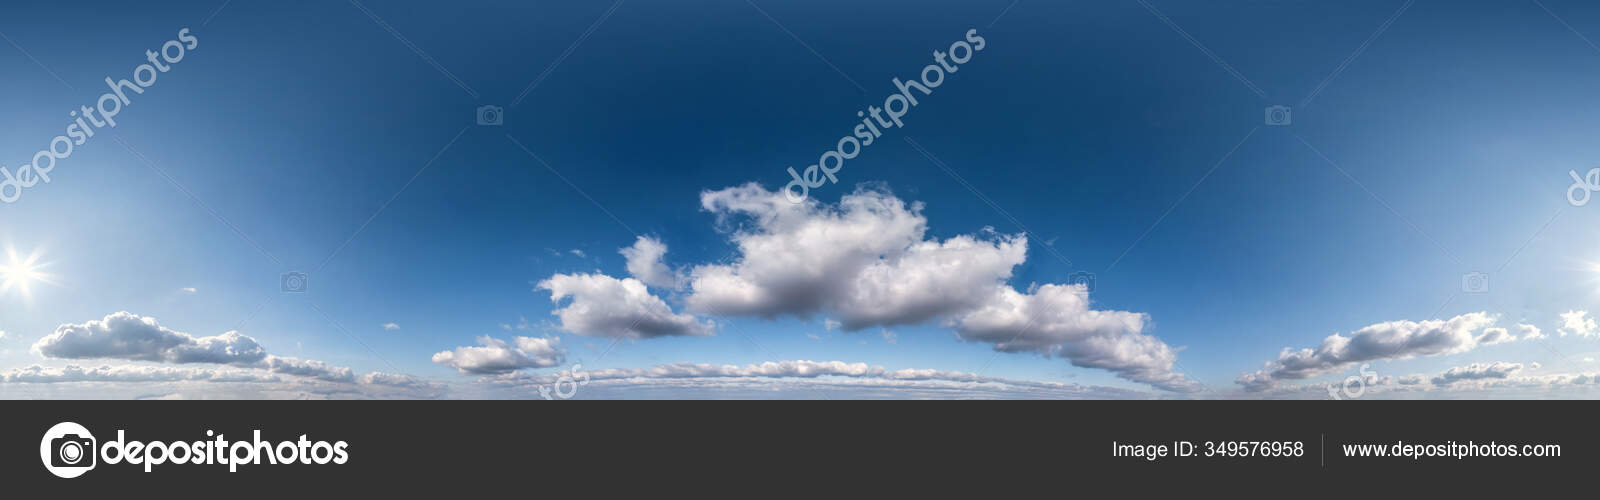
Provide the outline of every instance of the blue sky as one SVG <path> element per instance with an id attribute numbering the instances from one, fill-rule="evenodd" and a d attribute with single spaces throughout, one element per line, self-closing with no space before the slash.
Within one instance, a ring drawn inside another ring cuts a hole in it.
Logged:
<path id="1" fill-rule="evenodd" d="M 149 361 L 129 357 L 44 357 L 33 345 L 59 328 L 127 311 L 198 338 L 238 330 L 276 356 L 435 380 L 473 398 L 480 378 L 434 361 L 434 354 L 477 344 L 477 338 L 560 338 L 562 362 L 512 372 L 544 377 L 576 361 L 588 369 L 641 369 L 674 362 L 743 365 L 789 360 L 840 361 L 896 369 L 926 369 L 1172 395 L 1143 382 L 1062 357 L 997 351 L 950 326 L 965 310 L 915 324 L 829 332 L 827 308 L 800 316 L 718 315 L 688 305 L 692 291 L 651 289 L 675 313 L 715 322 L 715 335 L 616 339 L 565 327 L 541 281 L 582 272 L 627 279 L 623 249 L 648 236 L 667 246 L 666 263 L 677 270 L 739 257 L 730 226 L 702 206 L 702 194 L 755 183 L 774 192 L 857 124 L 856 111 L 876 104 L 973 28 L 987 44 L 883 137 L 810 195 L 824 206 L 862 189 L 921 206 L 928 240 L 1027 232 L 1026 257 L 1002 283 L 1020 292 L 1094 272 L 1093 309 L 1147 314 L 1139 333 L 1157 338 L 1178 353 L 1173 368 L 1214 395 L 1241 395 L 1235 379 L 1294 349 L 1385 322 L 1443 320 L 1484 311 L 1497 327 L 1538 326 L 1547 336 L 1410 357 L 1369 359 L 1381 376 L 1433 375 L 1475 363 L 1518 363 L 1523 378 L 1598 371 L 1596 335 L 1563 327 L 1562 313 L 1595 309 L 1600 246 L 1592 208 L 1567 203 L 1568 171 L 1595 168 L 1600 47 L 1600 10 L 1580 2 L 1241 2 L 1205 6 L 1155 0 L 1092 5 L 1021 1 L 847 3 L 635 0 L 620 2 L 329 3 L 173 2 L 158 6 L 41 3 L 5 7 L 0 164 L 17 168 L 106 90 L 103 78 L 127 79 L 150 51 L 189 28 L 199 44 L 117 117 L 118 125 L 79 147 L 42 183 L 0 209 L 0 246 L 38 253 L 54 283 L 7 290 L 0 305 L 0 370 Z M 1355 361 L 1283 385 L 1341 379 L 1357 371 Z M 479 126 L 474 113 L 483 104 L 504 107 L 504 125 Z M 1487 394 L 1506 397 L 1583 396 L 1540 387 Z M 308 272 L 307 293 L 282 293 L 285 272 Z M 1290 105 L 1292 125 L 1266 125 L 1263 108 Z M 1488 293 L 1465 293 L 1462 275 L 1489 272 Z M 12 382 L 0 390 L 24 397 L 36 388 Z M 676 394 L 610 389 L 617 398 Z M 111 397 L 151 392 L 117 385 Z"/>

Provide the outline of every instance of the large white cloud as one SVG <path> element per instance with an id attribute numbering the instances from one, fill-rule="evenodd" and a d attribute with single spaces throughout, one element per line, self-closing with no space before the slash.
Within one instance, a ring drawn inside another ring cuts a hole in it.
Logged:
<path id="1" fill-rule="evenodd" d="M 917 310 L 922 304 L 900 296 L 881 282 L 913 247 L 921 245 L 927 225 L 919 204 L 910 204 L 881 191 L 861 190 L 844 196 L 836 207 L 810 200 L 797 204 L 789 202 L 783 195 L 753 184 L 701 193 L 701 207 L 717 216 L 720 223 L 734 226 L 730 238 L 738 248 L 740 259 L 730 264 L 708 264 L 692 269 L 692 295 L 687 299 L 691 308 L 712 314 L 774 318 L 788 314 L 805 319 L 822 312 L 838 312 L 846 330 L 914 323 L 928 318 Z M 878 298 L 886 308 L 874 311 L 864 305 L 850 303 L 856 297 Z M 984 288 L 1010 273 L 1010 266 L 1005 267 L 1002 275 L 990 277 Z M 946 259 L 958 265 L 951 273 L 965 271 L 959 259 Z M 973 246 L 965 251 L 983 251 Z M 966 293 L 961 289 L 945 293 Z M 931 264 L 933 258 L 920 259 Z M 870 276 L 868 268 L 877 268 Z"/>
<path id="2" fill-rule="evenodd" d="M 1148 316 L 1142 313 L 1092 310 L 1085 285 L 1051 285 L 1038 286 L 1026 294 L 1003 286 L 989 303 L 959 318 L 956 329 L 963 340 L 989 343 L 1002 352 L 1030 352 L 1065 358 L 1077 366 L 1105 369 L 1125 378 L 1169 390 L 1187 392 L 1199 390 L 1200 386 L 1175 371 L 1178 351 L 1156 338 L 1142 333 L 1148 324 Z"/>
<path id="3" fill-rule="evenodd" d="M 1370 325 L 1354 332 L 1348 337 L 1336 333 L 1328 337 L 1317 347 L 1294 350 L 1286 348 L 1260 372 L 1243 374 L 1235 381 L 1249 390 L 1260 391 L 1271 387 L 1274 382 L 1291 379 L 1302 379 L 1340 371 L 1361 362 L 1453 354 L 1472 350 L 1479 345 L 1480 331 L 1493 324 L 1497 319 L 1483 311 L 1456 316 L 1448 320 L 1392 321 Z"/>
<path id="4" fill-rule="evenodd" d="M 674 313 L 662 299 L 651 294 L 644 282 L 634 278 L 618 279 L 601 274 L 580 274 L 557 274 L 537 284 L 538 288 L 550 291 L 553 302 L 560 303 L 569 298 L 569 303 L 552 311 L 561 320 L 561 330 L 580 335 L 611 338 L 649 338 L 667 336 L 693 336 L 712 335 L 715 326 L 709 321 L 700 321 L 691 315 Z"/>
<path id="5" fill-rule="evenodd" d="M 631 275 L 647 285 L 658 288 L 673 289 L 680 283 L 677 274 L 662 261 L 668 249 L 666 245 L 657 239 L 639 235 L 634 245 L 619 251 L 626 259 L 626 268 Z"/>
<path id="6" fill-rule="evenodd" d="M 1582 337 L 1600 336 L 1600 328 L 1597 328 L 1597 322 L 1585 311 L 1568 311 L 1570 312 L 1560 314 L 1562 321 L 1562 327 L 1557 330 L 1560 336 L 1564 337 L 1570 334 Z"/>
<path id="7" fill-rule="evenodd" d="M 267 358 L 267 352 L 252 338 L 232 331 L 219 335 L 207 337 L 196 337 L 162 327 L 153 317 L 143 317 L 124 311 L 80 324 L 62 324 L 51 334 L 42 338 L 33 345 L 33 349 L 45 357 L 71 359 L 105 358 L 174 363 L 210 363 L 244 365 L 255 365 Z"/>
<path id="8" fill-rule="evenodd" d="M 962 340 L 987 343 L 1004 352 L 1027 352 L 1063 358 L 1078 366 L 1104 369 L 1124 378 L 1173 391 L 1196 391 L 1202 387 L 1175 371 L 1177 350 L 1147 333 L 1149 318 L 1141 313 L 1094 310 L 1083 286 L 1046 284 L 1020 292 L 1007 283 L 1016 267 L 1025 262 L 1028 242 L 1024 235 L 1001 235 L 986 227 L 980 233 L 929 239 L 921 203 L 908 203 L 881 189 L 859 188 L 832 205 L 812 200 L 792 204 L 783 195 L 752 184 L 701 193 L 701 207 L 712 214 L 737 248 L 736 260 L 690 267 L 685 301 L 689 311 L 715 316 L 751 316 L 770 319 L 821 317 L 847 331 L 941 322 L 954 326 Z M 554 300 L 574 296 L 572 304 L 556 311 L 565 331 L 589 335 L 636 338 L 709 332 L 710 327 L 685 314 L 676 314 L 640 280 L 663 282 L 673 273 L 660 263 L 665 247 L 653 239 L 642 238 L 624 252 L 632 278 L 619 280 L 599 274 L 556 275 L 538 286 L 551 290 Z"/>
<path id="9" fill-rule="evenodd" d="M 913 325 L 980 307 L 1011 288 L 999 284 L 1011 276 L 1012 269 L 1024 262 L 1027 245 L 1025 236 L 994 236 L 987 239 L 962 235 L 941 242 L 923 241 L 905 249 L 904 253 L 879 259 L 857 273 L 849 288 L 830 309 L 841 320 L 843 329 L 852 330 L 874 326 Z"/>
<path id="10" fill-rule="evenodd" d="M 482 346 L 467 346 L 437 353 L 432 356 L 433 362 L 456 369 L 465 374 L 502 374 L 524 369 L 554 366 L 564 361 L 566 352 L 561 346 L 559 338 L 514 337 L 513 344 L 488 336 L 479 336 L 476 341 Z"/>
<path id="11" fill-rule="evenodd" d="M 1519 323 L 1516 327 L 1521 333 L 1521 340 L 1531 340 L 1542 339 L 1547 337 L 1537 326 Z"/>

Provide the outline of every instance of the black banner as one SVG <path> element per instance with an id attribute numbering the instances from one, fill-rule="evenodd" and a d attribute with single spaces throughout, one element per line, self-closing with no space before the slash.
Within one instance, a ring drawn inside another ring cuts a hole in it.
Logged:
<path id="1" fill-rule="evenodd" d="M 1120 485 L 1132 491 L 1186 491 L 1192 480 L 1227 480 L 1240 489 L 1380 484 L 1468 490 L 1481 483 L 1573 484 L 1600 464 L 1600 435 L 1592 431 L 1597 402 L 1329 402 L 1211 401 L 1091 402 L 615 402 L 465 401 L 443 402 L 67 402 L 3 402 L 6 424 L 1 445 L 6 480 L 27 490 L 71 495 L 161 490 L 182 496 L 236 492 L 315 495 L 331 491 L 460 497 L 486 494 L 579 491 L 603 496 L 639 492 L 763 494 L 774 491 L 860 492 L 859 485 L 902 494 L 957 486 L 998 491 L 1058 491 L 1068 485 Z M 95 459 L 78 477 L 58 478 L 45 463 L 47 454 L 53 461 Z M 61 422 L 78 423 L 92 435 L 92 445 L 77 435 L 46 437 Z"/>

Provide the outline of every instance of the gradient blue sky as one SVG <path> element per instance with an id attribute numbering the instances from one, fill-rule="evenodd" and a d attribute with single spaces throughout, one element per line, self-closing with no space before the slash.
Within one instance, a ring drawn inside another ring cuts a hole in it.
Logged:
<path id="1" fill-rule="evenodd" d="M 92 139 L 17 203 L 0 206 L 0 246 L 38 253 L 57 282 L 0 299 L 0 369 L 66 363 L 30 352 L 29 345 L 63 325 L 126 310 L 199 337 L 237 329 L 278 354 L 457 383 L 472 380 L 429 359 L 481 336 L 556 335 L 586 368 L 639 368 L 674 362 L 746 364 L 780 360 L 831 360 L 1147 390 L 1107 372 L 1028 354 L 996 354 L 987 344 L 962 343 L 941 323 L 895 328 L 897 344 L 872 330 L 825 333 L 821 320 L 721 318 L 718 335 L 620 342 L 556 329 L 549 293 L 532 285 L 557 273 L 627 274 L 619 249 L 648 234 L 670 246 L 669 263 L 712 263 L 734 249 L 699 203 L 699 193 L 754 182 L 776 190 L 855 123 L 854 112 L 894 91 L 891 78 L 908 78 L 969 29 L 977 28 L 989 44 L 892 131 L 812 195 L 831 204 L 859 183 L 881 183 L 903 200 L 924 202 L 930 237 L 1028 229 L 1035 237 L 1010 284 L 1062 283 L 1076 270 L 1096 273 L 1095 308 L 1149 313 L 1152 334 L 1180 351 L 1179 370 L 1218 392 L 1238 391 L 1234 379 L 1291 348 L 1314 347 L 1326 336 L 1388 321 L 1433 319 L 1480 311 L 1541 327 L 1551 338 L 1488 346 L 1459 354 L 1373 363 L 1383 375 L 1429 374 L 1476 362 L 1540 363 L 1545 374 L 1595 371 L 1600 339 L 1556 334 L 1562 312 L 1597 308 L 1598 208 L 1567 204 L 1568 171 L 1600 167 L 1600 50 L 1582 37 L 1600 37 L 1600 7 L 1582 2 L 1239 1 L 1211 4 L 1150 0 L 1177 30 L 1139 2 L 828 2 L 636 0 L 621 2 L 269 2 L 204 0 L 141 5 L 107 2 L 13 2 L 1 9 L 0 165 L 21 165 L 104 90 L 103 77 L 126 78 L 149 51 L 189 27 L 201 44 L 120 115 L 115 133 L 176 181 L 168 182 L 107 134 Z M 1001 214 L 901 139 L 909 135 L 1012 217 Z M 308 294 L 283 294 L 278 279 L 286 271 L 310 272 Z M 1462 294 L 1462 273 L 1491 272 L 1490 293 Z M 1292 127 L 1264 126 L 1263 107 L 1293 105 Z M 505 106 L 505 126 L 476 126 L 476 106 Z M 520 149 L 507 134 L 549 163 L 559 176 Z M 504 331 L 525 318 L 533 330 Z"/>

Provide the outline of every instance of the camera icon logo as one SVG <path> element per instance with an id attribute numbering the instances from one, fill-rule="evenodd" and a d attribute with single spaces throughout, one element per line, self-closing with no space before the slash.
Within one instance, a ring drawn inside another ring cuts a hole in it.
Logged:
<path id="1" fill-rule="evenodd" d="M 1489 274 L 1480 272 L 1472 272 L 1462 275 L 1462 290 L 1464 293 L 1475 294 L 1487 293 L 1489 290 Z"/>
<path id="2" fill-rule="evenodd" d="M 1087 291 L 1092 292 L 1096 289 L 1096 278 L 1094 273 L 1080 271 L 1069 274 L 1067 281 L 1069 285 L 1076 284 L 1085 286 Z"/>
<path id="3" fill-rule="evenodd" d="M 81 425 L 73 422 L 62 422 L 53 426 L 45 433 L 40 445 L 41 462 L 54 475 L 64 478 L 75 478 L 96 467 L 98 452 L 95 439 L 89 431 Z"/>
<path id="4" fill-rule="evenodd" d="M 1265 108 L 1265 124 L 1271 126 L 1287 126 L 1292 124 L 1292 111 L 1289 106 L 1279 105 L 1275 105 Z"/>
<path id="5" fill-rule="evenodd" d="M 500 106 L 490 105 L 482 105 L 477 108 L 476 116 L 478 125 L 483 126 L 499 126 L 503 124 L 504 115 L 503 110 Z"/>
<path id="6" fill-rule="evenodd" d="M 281 274 L 281 290 L 285 293 L 304 293 L 307 289 L 307 275 L 302 272 L 289 272 Z"/>

